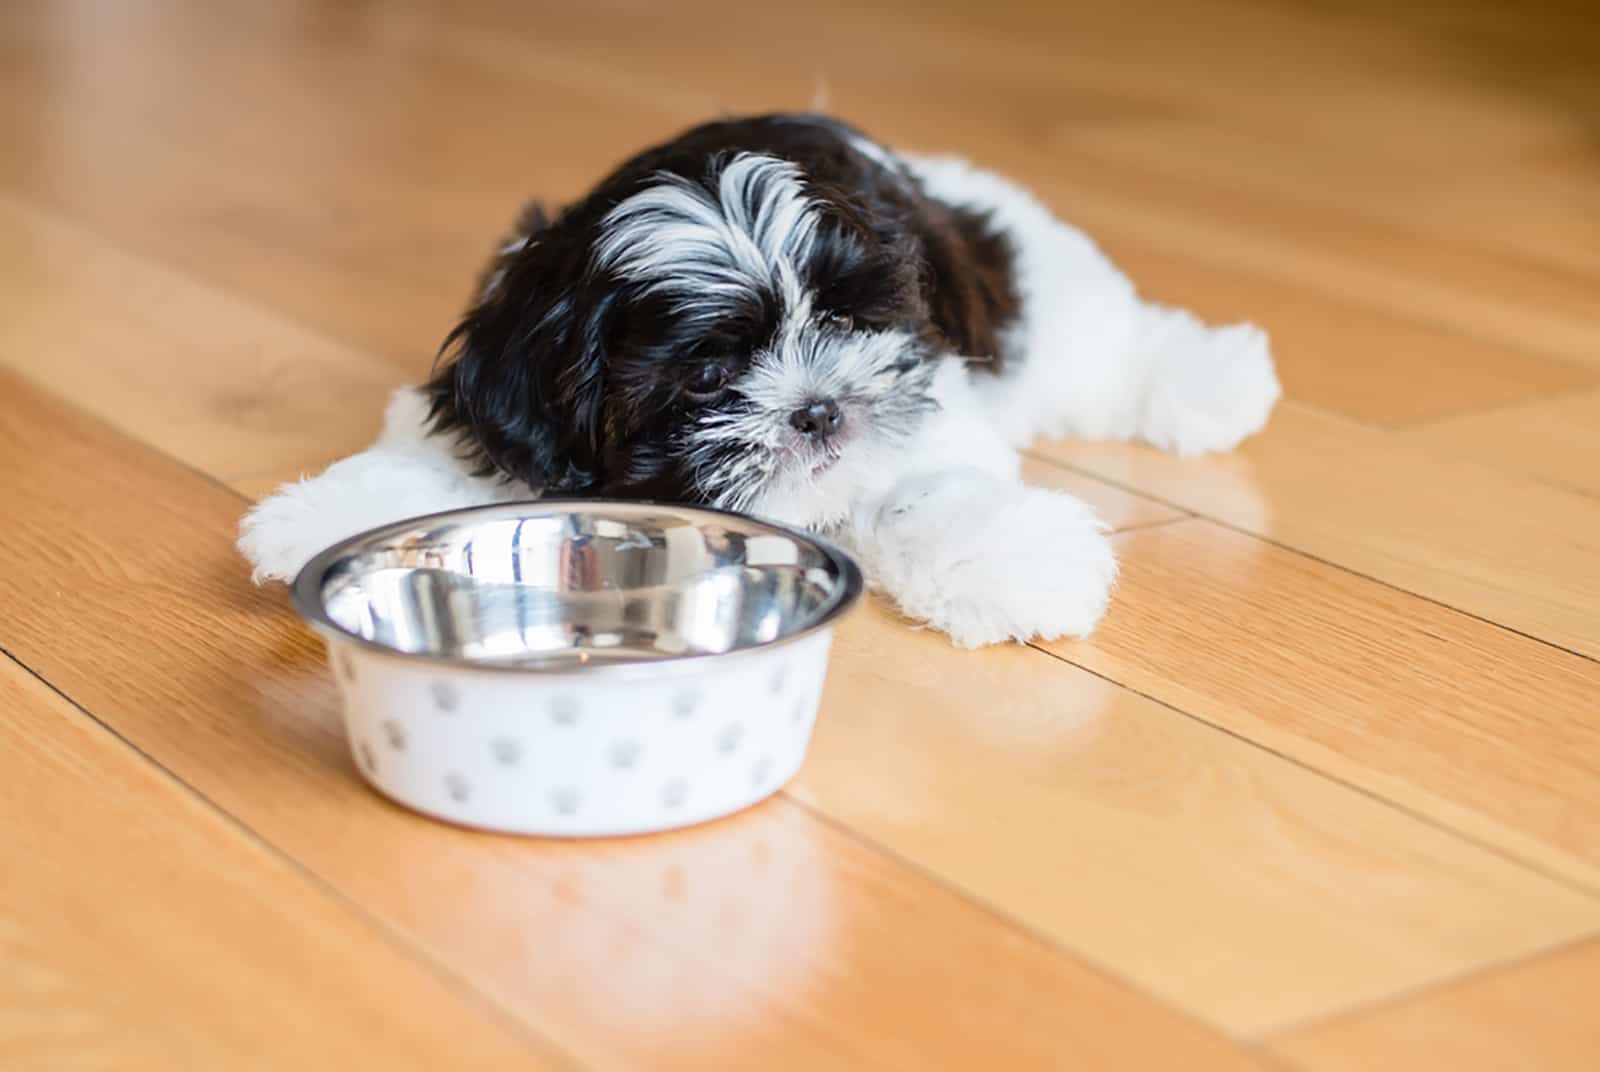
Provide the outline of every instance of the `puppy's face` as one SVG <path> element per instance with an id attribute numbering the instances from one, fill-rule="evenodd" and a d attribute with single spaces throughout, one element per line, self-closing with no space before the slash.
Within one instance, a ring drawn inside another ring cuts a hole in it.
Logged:
<path id="1" fill-rule="evenodd" d="M 807 184 L 794 164 L 771 156 L 747 154 L 710 162 L 702 180 L 659 173 L 620 196 L 593 198 L 501 255 L 479 304 L 456 331 L 457 353 L 432 386 L 440 428 L 462 432 L 490 466 L 541 491 L 708 503 L 809 525 L 839 519 L 878 451 L 904 440 L 929 412 L 938 334 L 930 327 L 918 252 L 910 237 L 842 192 Z"/>

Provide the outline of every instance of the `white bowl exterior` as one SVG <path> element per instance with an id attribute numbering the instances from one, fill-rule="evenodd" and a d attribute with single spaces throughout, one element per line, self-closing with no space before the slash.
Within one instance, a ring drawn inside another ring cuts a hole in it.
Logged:
<path id="1" fill-rule="evenodd" d="M 465 825 L 512 832 L 560 836 L 596 836 L 660 831 L 702 822 L 740 810 L 769 796 L 796 774 L 806 755 L 824 681 L 832 628 L 783 644 L 720 657 L 550 672 L 497 671 L 394 657 L 330 637 L 329 654 L 342 694 L 346 729 L 354 761 L 365 778 L 379 791 L 414 810 Z"/>

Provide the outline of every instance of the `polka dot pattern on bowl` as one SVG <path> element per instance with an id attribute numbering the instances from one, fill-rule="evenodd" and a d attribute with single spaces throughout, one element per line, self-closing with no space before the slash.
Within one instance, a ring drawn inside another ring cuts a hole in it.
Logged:
<path id="1" fill-rule="evenodd" d="M 575 696 L 564 694 L 555 697 L 551 702 L 550 711 L 552 720 L 558 725 L 571 727 L 577 725 L 581 712 L 581 704 Z"/>
<path id="2" fill-rule="evenodd" d="M 673 715 L 679 719 L 687 719 L 694 714 L 699 704 L 700 697 L 698 691 L 693 689 L 684 689 L 677 693 L 673 701 Z"/>
<path id="3" fill-rule="evenodd" d="M 454 683 L 446 681 L 436 681 L 430 685 L 430 692 L 435 708 L 442 713 L 449 714 L 456 712 L 460 702 L 459 690 Z"/>
<path id="4" fill-rule="evenodd" d="M 604 688 L 504 674 L 444 675 L 420 668 L 405 677 L 370 672 L 360 650 L 353 652 L 355 685 L 343 690 L 355 767 L 387 795 L 435 815 L 489 828 L 553 834 L 622 833 L 679 826 L 738 810 L 772 793 L 798 766 L 809 738 L 826 644 L 811 651 L 784 649 L 784 659 L 735 659 L 672 685 L 640 687 L 622 679 Z M 334 652 L 333 667 L 343 675 L 350 652 Z"/>
<path id="5" fill-rule="evenodd" d="M 490 750 L 495 762 L 502 766 L 516 766 L 521 760 L 523 753 L 523 746 L 518 740 L 508 737 L 498 737 L 490 742 Z"/>

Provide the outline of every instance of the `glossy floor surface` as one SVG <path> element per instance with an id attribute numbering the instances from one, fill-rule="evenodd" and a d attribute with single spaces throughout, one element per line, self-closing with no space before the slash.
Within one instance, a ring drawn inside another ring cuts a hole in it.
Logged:
<path id="1" fill-rule="evenodd" d="M 215 4 L 189 0 L 40 0 L 0 6 L 0 1064 L 8 1068 L 325 1067 L 703 1069 L 1594 1069 L 1600 1060 L 1600 364 L 1600 21 L 1590 4 L 1316 4 L 1283 0 L 757 5 L 421 0 Z M 481 261 L 525 197 L 568 198 L 644 142 L 720 111 L 805 107 L 822 88 L 830 106 L 895 145 L 960 152 L 1013 174 L 1102 241 L 1152 296 L 1271 330 L 1288 396 L 1267 431 L 1233 456 L 1181 461 L 1131 445 L 1041 443 L 1029 475 L 1089 497 L 1115 526 L 1125 574 L 1106 624 L 1092 640 L 962 653 L 871 604 L 842 626 L 811 760 L 785 793 L 743 816 L 675 836 L 551 844 L 451 830 L 388 805 L 361 784 L 345 751 L 324 654 L 277 589 L 253 589 L 231 543 L 249 500 L 368 441 L 389 388 L 423 376 Z"/>

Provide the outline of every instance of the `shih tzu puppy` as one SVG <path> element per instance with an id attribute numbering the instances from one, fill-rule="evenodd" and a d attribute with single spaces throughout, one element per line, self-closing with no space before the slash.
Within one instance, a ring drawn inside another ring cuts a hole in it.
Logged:
<path id="1" fill-rule="evenodd" d="M 1146 302 L 1090 240 L 1009 181 L 956 160 L 899 155 L 838 120 L 812 115 L 774 115 L 707 123 L 627 160 L 584 198 L 552 218 L 532 208 L 484 273 L 475 303 L 447 340 L 442 363 L 426 387 L 397 392 L 376 445 L 264 500 L 245 518 L 241 546 L 260 578 L 287 578 L 322 546 L 367 527 L 427 511 L 538 495 L 593 496 L 709 504 L 817 530 L 854 550 L 871 580 L 909 616 L 943 630 L 959 645 L 1089 633 L 1105 609 L 1117 566 L 1103 526 L 1080 500 L 1020 483 L 1017 448 L 1042 435 L 1138 440 L 1185 455 L 1228 449 L 1263 426 L 1280 392 L 1264 334 L 1249 325 L 1209 328 L 1186 312 Z"/>

